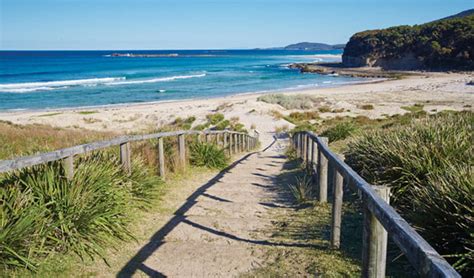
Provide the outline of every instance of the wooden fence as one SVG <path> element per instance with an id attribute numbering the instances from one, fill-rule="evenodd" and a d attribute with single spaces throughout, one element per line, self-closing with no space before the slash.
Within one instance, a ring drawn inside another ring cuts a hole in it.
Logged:
<path id="1" fill-rule="evenodd" d="M 176 137 L 178 145 L 179 163 L 181 167 L 185 167 L 186 163 L 186 143 L 185 136 L 196 135 L 199 141 L 203 141 L 202 136 L 208 142 L 213 141 L 227 149 L 230 155 L 240 152 L 247 151 L 255 148 L 258 142 L 258 138 L 241 132 L 227 131 L 175 131 L 171 132 L 165 132 L 152 134 L 124 136 L 108 140 L 75 146 L 50 152 L 7 160 L 0 161 L 0 173 L 19 169 L 59 160 L 62 160 L 67 178 L 72 178 L 74 174 L 74 156 L 119 145 L 120 151 L 120 158 L 122 166 L 127 172 L 131 173 L 131 142 L 154 139 L 158 139 L 158 158 L 159 172 L 160 176 L 165 177 L 165 156 L 163 142 L 164 137 Z"/>
<path id="2" fill-rule="evenodd" d="M 385 277 L 387 241 L 389 235 L 403 253 L 414 268 L 422 277 L 461 277 L 444 258 L 437 253 L 389 204 L 390 188 L 383 186 L 374 186 L 369 184 L 352 169 L 337 155 L 330 151 L 327 138 L 318 137 L 311 132 L 295 132 L 290 141 L 295 148 L 298 156 L 307 163 L 308 168 L 315 177 L 315 185 L 319 190 L 319 202 L 327 202 L 328 190 L 328 182 L 332 187 L 332 216 L 330 244 L 332 248 L 340 248 L 340 242 L 343 194 L 345 185 L 358 192 L 363 201 L 363 211 L 364 215 L 363 232 L 362 273 L 363 277 Z"/>

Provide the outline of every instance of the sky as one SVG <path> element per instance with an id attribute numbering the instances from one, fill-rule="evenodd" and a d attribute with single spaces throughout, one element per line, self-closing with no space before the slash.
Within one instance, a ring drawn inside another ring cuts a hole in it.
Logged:
<path id="1" fill-rule="evenodd" d="M 355 32 L 371 29 L 376 29 L 399 25 L 410 25 L 423 23 L 454 14 L 474 7 L 474 0 L 265 0 L 72 0 L 0 0 L 0 50 L 31 50 L 164 49 L 238 49 L 281 46 L 301 41 L 332 43 L 345 43 Z"/>

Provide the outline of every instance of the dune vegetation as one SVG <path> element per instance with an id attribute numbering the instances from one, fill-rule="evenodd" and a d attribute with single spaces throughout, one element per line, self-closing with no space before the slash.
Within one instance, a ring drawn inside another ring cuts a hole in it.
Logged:
<path id="1" fill-rule="evenodd" d="M 104 258 L 105 251 L 116 246 L 117 242 L 132 240 L 134 236 L 130 229 L 130 224 L 142 210 L 146 210 L 159 199 L 164 183 L 157 174 L 158 165 L 156 152 L 158 144 L 158 139 L 132 143 L 132 170 L 130 175 L 124 171 L 120 162 L 118 148 L 110 148 L 75 157 L 75 171 L 72 179 L 68 179 L 63 164 L 57 161 L 0 174 L 0 272 L 13 274 L 22 269 L 35 272 L 47 258 L 64 254 L 75 255 L 82 259 Z M 116 134 L 74 129 L 61 129 L 38 125 L 19 126 L 6 122 L 0 122 L 0 158 L 4 159 L 22 155 L 53 150 L 79 144 L 113 137 Z M 229 159 L 228 153 L 212 142 L 199 143 L 197 136 L 187 136 L 189 162 L 192 166 L 221 169 L 227 165 Z M 167 171 L 179 173 L 182 169 L 177 164 L 177 139 L 169 137 L 164 139 L 165 160 Z M 171 125 L 148 131 L 150 133 L 191 128 L 195 118 L 191 117 L 183 120 L 178 119 Z M 225 120 L 221 115 L 208 115 L 209 127 L 213 127 Z M 235 118 L 232 125 L 242 128 Z"/>

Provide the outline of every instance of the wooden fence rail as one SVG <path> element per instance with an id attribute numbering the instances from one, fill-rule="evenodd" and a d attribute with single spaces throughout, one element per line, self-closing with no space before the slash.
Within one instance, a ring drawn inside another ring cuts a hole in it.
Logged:
<path id="1" fill-rule="evenodd" d="M 75 146 L 54 151 L 30 156 L 21 157 L 9 160 L 4 160 L 0 161 L 0 173 L 2 173 L 23 168 L 60 160 L 63 162 L 67 178 L 72 178 L 74 174 L 74 156 L 115 146 L 120 146 L 120 158 L 122 166 L 126 172 L 131 173 L 131 149 L 130 144 L 133 142 L 154 139 L 158 139 L 158 150 L 159 172 L 160 176 L 165 177 L 165 158 L 163 142 L 163 138 L 168 137 L 177 137 L 178 147 L 178 162 L 181 167 L 185 167 L 186 163 L 186 143 L 185 136 L 192 135 L 197 135 L 198 137 L 205 136 L 207 142 L 211 142 L 210 137 L 215 136 L 215 144 L 219 145 L 222 139 L 222 147 L 229 150 L 229 154 L 235 154 L 241 151 L 249 151 L 255 148 L 258 142 L 258 137 L 249 135 L 245 133 L 232 131 L 179 131 L 156 133 L 152 134 L 123 136 L 103 141 L 96 142 Z"/>
<path id="2" fill-rule="evenodd" d="M 364 221 L 363 236 L 362 273 L 363 277 L 385 277 L 387 245 L 387 239 L 389 235 L 419 274 L 424 277 L 461 277 L 448 262 L 435 251 L 389 204 L 389 188 L 382 186 L 372 186 L 361 177 L 338 156 L 329 150 L 327 138 L 318 137 L 311 132 L 304 131 L 296 133 L 291 137 L 291 144 L 295 147 L 297 155 L 307 163 L 308 168 L 315 177 L 315 186 L 319 187 L 319 202 L 327 202 L 328 184 L 333 185 L 331 237 L 331 248 L 339 248 L 340 244 L 341 224 L 343 193 L 343 185 L 347 185 L 359 193 L 363 201 Z"/>

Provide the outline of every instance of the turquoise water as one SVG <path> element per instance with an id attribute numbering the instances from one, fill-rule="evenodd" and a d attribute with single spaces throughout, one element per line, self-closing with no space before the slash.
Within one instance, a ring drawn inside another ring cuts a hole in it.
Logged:
<path id="1" fill-rule="evenodd" d="M 297 51 L 259 50 L 198 50 L 194 51 L 0 51 L 0 110 L 61 108 L 93 106 L 177 100 L 181 99 L 208 98 L 244 93 L 275 91 L 290 89 L 331 86 L 359 81 L 353 78 L 312 74 L 301 74 L 298 70 L 288 69 L 288 64 L 293 62 L 336 61 L 340 59 L 340 51 L 323 51 L 317 52 Z M 159 57 L 114 57 L 112 53 L 159 54 Z"/>

